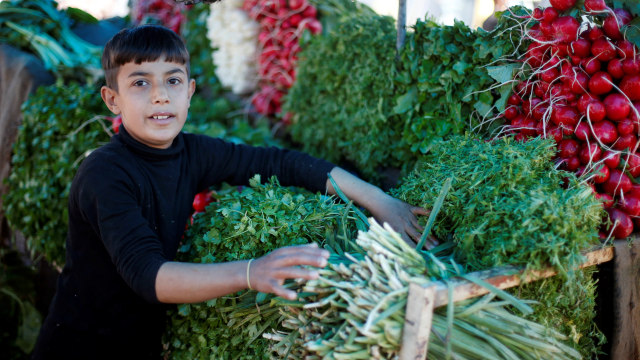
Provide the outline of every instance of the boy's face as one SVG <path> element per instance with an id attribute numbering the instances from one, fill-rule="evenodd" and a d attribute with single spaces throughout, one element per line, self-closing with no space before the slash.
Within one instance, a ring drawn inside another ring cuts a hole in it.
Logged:
<path id="1" fill-rule="evenodd" d="M 191 98 L 195 90 L 195 81 L 188 78 L 185 65 L 161 60 L 136 64 L 132 62 L 127 63 L 119 68 L 117 78 L 118 91 L 103 86 L 100 92 L 105 103 L 114 114 L 121 114 L 123 123 L 128 133 L 139 142 L 151 147 L 164 149 L 170 147 L 174 139 L 181 130 L 186 120 Z"/>

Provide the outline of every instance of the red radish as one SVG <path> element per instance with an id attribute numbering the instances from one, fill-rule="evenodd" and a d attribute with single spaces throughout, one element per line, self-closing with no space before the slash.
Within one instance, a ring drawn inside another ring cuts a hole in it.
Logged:
<path id="1" fill-rule="evenodd" d="M 634 44 L 627 40 L 619 40 L 616 44 L 618 55 L 622 60 L 627 59 L 632 59 L 636 57 L 637 52 Z"/>
<path id="2" fill-rule="evenodd" d="M 587 91 L 588 87 L 589 80 L 589 76 L 585 73 L 578 69 L 567 81 L 569 85 L 572 92 L 576 94 L 581 94 Z"/>
<path id="3" fill-rule="evenodd" d="M 628 195 L 625 194 L 625 196 L 619 200 L 618 207 L 621 210 L 631 217 L 636 217 L 640 215 L 640 198 L 636 196 Z"/>
<path id="4" fill-rule="evenodd" d="M 594 163 L 600 160 L 602 155 L 602 151 L 598 145 L 599 144 L 591 143 L 589 144 L 584 144 L 579 153 L 578 156 L 582 164 Z"/>
<path id="5" fill-rule="evenodd" d="M 541 66 L 544 60 L 545 54 L 549 46 L 546 44 L 540 44 L 532 41 L 529 45 L 526 52 L 526 58 L 527 58 L 526 62 L 532 66 L 532 67 L 537 68 Z"/>
<path id="6" fill-rule="evenodd" d="M 593 57 L 589 57 L 587 58 L 583 58 L 582 63 L 581 61 L 581 66 L 587 74 L 592 75 L 600 71 L 601 67 L 601 62 L 597 59 Z"/>
<path id="7" fill-rule="evenodd" d="M 622 136 L 626 135 L 631 134 L 634 132 L 634 123 L 628 117 L 617 122 L 617 130 L 619 135 Z"/>
<path id="8" fill-rule="evenodd" d="M 115 118 L 112 119 L 112 129 L 117 135 L 119 132 L 119 128 L 122 123 L 122 117 L 120 114 L 115 117 Z"/>
<path id="9" fill-rule="evenodd" d="M 609 216 L 611 223 L 606 230 L 607 234 L 611 233 L 615 238 L 620 239 L 628 237 L 633 231 L 633 223 L 630 217 L 625 213 L 621 210 L 614 208 L 608 208 L 604 210 L 606 210 Z"/>
<path id="10" fill-rule="evenodd" d="M 604 104 L 598 100 L 594 100 L 587 106 L 587 110 L 585 112 L 589 120 L 593 123 L 601 122 L 606 116 L 606 110 Z"/>
<path id="11" fill-rule="evenodd" d="M 613 88 L 612 78 L 608 73 L 600 71 L 594 74 L 589 81 L 589 89 L 592 94 L 598 95 L 602 95 L 610 92 Z"/>
<path id="12" fill-rule="evenodd" d="M 601 201 L 602 201 L 603 205 L 604 208 L 608 208 L 612 207 L 614 203 L 614 199 L 611 195 L 604 193 L 596 193 L 595 198 Z"/>
<path id="13" fill-rule="evenodd" d="M 552 23 L 558 16 L 558 12 L 555 8 L 551 7 L 548 7 L 543 10 L 543 22 L 548 23 Z"/>
<path id="14" fill-rule="evenodd" d="M 314 18 L 308 17 L 300 23 L 303 27 L 307 29 L 313 34 L 318 34 L 322 32 L 322 24 L 318 20 Z"/>
<path id="15" fill-rule="evenodd" d="M 618 79 L 622 78 L 625 74 L 623 69 L 622 62 L 621 60 L 616 58 L 616 59 L 611 60 L 607 65 L 607 71 L 614 79 Z"/>
<path id="16" fill-rule="evenodd" d="M 629 115 L 630 109 L 630 105 L 628 100 L 623 95 L 616 93 L 606 96 L 603 102 L 606 110 L 606 114 L 609 119 L 614 121 L 621 120 L 625 118 Z M 638 85 L 640 85 L 640 77 L 638 77 L 639 80 Z M 640 91 L 640 87 L 638 90 Z"/>
<path id="17" fill-rule="evenodd" d="M 552 22 L 552 26 L 554 31 L 554 38 L 558 41 L 565 42 L 569 42 L 573 40 L 576 40 L 578 31 L 580 24 L 577 19 L 571 16 L 562 16 L 557 18 Z"/>
<path id="18" fill-rule="evenodd" d="M 546 130 L 546 138 L 550 138 L 554 139 L 555 142 L 558 143 L 563 140 L 563 136 L 562 129 L 553 125 Z"/>
<path id="19" fill-rule="evenodd" d="M 545 82 L 550 83 L 556 79 L 559 75 L 559 71 L 558 69 L 554 67 L 555 68 L 550 68 L 542 72 L 539 76 L 540 80 L 544 81 Z"/>
<path id="20" fill-rule="evenodd" d="M 594 41 L 591 46 L 591 54 L 600 61 L 605 62 L 612 60 L 616 57 L 617 53 L 615 46 L 608 40 L 604 38 L 601 38 Z"/>
<path id="21" fill-rule="evenodd" d="M 570 56 L 571 64 L 575 65 L 579 65 L 581 62 L 582 58 L 578 56 L 572 55 Z"/>
<path id="22" fill-rule="evenodd" d="M 640 198 L 640 184 L 633 183 L 631 189 L 627 192 L 629 193 L 625 193 L 625 197 L 627 194 L 629 195 Z"/>
<path id="23" fill-rule="evenodd" d="M 593 27 L 588 30 L 589 31 L 584 32 L 584 36 L 589 40 L 594 41 L 599 38 L 604 37 L 604 33 L 601 28 L 597 27 Z"/>
<path id="24" fill-rule="evenodd" d="M 626 74 L 631 75 L 635 75 L 640 73 L 640 59 L 637 57 L 633 58 L 629 58 L 622 61 L 622 64 L 623 70 Z"/>
<path id="25" fill-rule="evenodd" d="M 532 18 L 538 21 L 542 21 L 543 19 L 543 11 L 541 8 L 537 7 L 533 10 L 532 17 Z"/>
<path id="26" fill-rule="evenodd" d="M 569 127 L 574 128 L 578 121 L 580 117 L 580 115 L 576 109 L 572 107 L 560 105 L 554 107 L 551 115 L 551 119 L 553 123 L 559 126 Z"/>
<path id="27" fill-rule="evenodd" d="M 554 36 L 554 30 L 551 22 L 544 22 L 544 21 L 539 23 L 539 29 L 542 34 L 543 34 L 543 38 L 539 40 L 544 41 L 548 39 L 546 38 L 550 38 Z"/>
<path id="28" fill-rule="evenodd" d="M 631 120 L 634 124 L 637 127 L 640 122 L 640 102 L 634 102 L 630 112 L 630 118 Z M 639 129 L 635 129 L 636 132 Z"/>
<path id="29" fill-rule="evenodd" d="M 575 137 L 580 140 L 585 141 L 590 137 L 591 132 L 589 126 L 584 122 L 580 122 L 576 127 L 574 131 Z"/>
<path id="30" fill-rule="evenodd" d="M 619 86 L 621 90 L 629 99 L 633 101 L 640 100 L 640 75 L 626 75 L 622 80 Z M 626 105 L 628 106 L 628 100 L 621 95 L 620 95 L 624 100 Z"/>
<path id="31" fill-rule="evenodd" d="M 511 120 L 512 120 L 517 116 L 520 114 L 517 106 L 515 106 L 511 105 L 506 108 L 503 115 L 506 119 Z"/>
<path id="32" fill-rule="evenodd" d="M 579 38 L 576 40 L 571 42 L 570 47 L 570 53 L 581 58 L 583 58 L 587 57 L 591 54 L 590 50 L 591 46 L 591 42 L 588 40 L 583 38 Z"/>
<path id="33" fill-rule="evenodd" d="M 577 170 L 580 166 L 581 164 L 579 159 L 577 156 L 573 156 L 568 158 L 564 159 L 564 164 L 565 168 L 569 171 L 573 171 Z"/>
<path id="34" fill-rule="evenodd" d="M 585 113 L 589 104 L 595 100 L 598 100 L 598 98 L 594 96 L 589 93 L 586 93 L 582 95 L 578 101 L 577 106 L 579 110 L 581 113 Z"/>
<path id="35" fill-rule="evenodd" d="M 601 165 L 599 170 L 595 172 L 593 178 L 592 178 L 594 183 L 599 184 L 606 182 L 609 179 L 610 175 L 610 171 L 608 167 L 604 165 Z"/>
<path id="36" fill-rule="evenodd" d="M 604 164 L 611 169 L 617 168 L 620 162 L 620 152 L 614 151 L 606 151 L 602 157 L 603 160 L 604 158 Z"/>
<path id="37" fill-rule="evenodd" d="M 585 8 L 588 12 L 601 12 L 605 11 L 609 9 L 604 0 L 585 0 L 584 4 Z"/>
<path id="38" fill-rule="evenodd" d="M 623 155 L 623 160 L 624 158 L 626 165 L 625 163 L 624 169 L 629 172 L 630 175 L 634 177 L 634 178 L 639 176 L 640 174 L 640 156 L 636 153 L 629 153 Z"/>
<path id="39" fill-rule="evenodd" d="M 570 139 L 563 139 L 558 145 L 558 153 L 561 158 L 568 158 L 577 155 L 579 150 L 579 144 L 576 140 Z"/>
<path id="40" fill-rule="evenodd" d="M 615 125 L 611 121 L 605 120 L 600 122 L 592 124 L 594 137 L 607 146 L 617 140 L 618 136 L 617 130 Z"/>
<path id="41" fill-rule="evenodd" d="M 622 39 L 622 35 L 620 31 L 623 26 L 629 23 L 632 19 L 631 14 L 627 11 L 621 8 L 613 9 L 613 14 L 606 17 L 603 23 L 602 28 L 605 34 L 610 38 L 614 40 Z"/>
<path id="42" fill-rule="evenodd" d="M 534 119 L 538 121 L 542 120 L 547 112 L 549 107 L 548 105 L 544 103 L 539 103 L 541 104 L 538 104 L 533 108 L 531 112 Z"/>
<path id="43" fill-rule="evenodd" d="M 549 88 L 549 83 L 541 81 L 540 82 L 536 82 L 534 86 L 533 91 L 536 96 L 540 98 L 544 98 L 549 97 L 546 95 Z"/>
<path id="44" fill-rule="evenodd" d="M 618 169 L 610 169 L 610 176 L 608 180 L 602 184 L 604 191 L 609 194 L 615 197 L 622 193 L 626 194 L 632 187 L 632 183 L 628 176 Z"/>
<path id="45" fill-rule="evenodd" d="M 569 9 L 573 7 L 576 3 L 576 0 L 550 0 L 550 4 L 556 9 L 560 11 L 564 11 Z"/>
<path id="46" fill-rule="evenodd" d="M 635 149 L 638 140 L 637 139 L 636 135 L 632 134 L 626 134 L 628 135 L 620 136 L 617 140 L 613 145 L 613 148 L 617 150 L 623 150 L 628 149 L 632 150 Z"/>
<path id="47" fill-rule="evenodd" d="M 307 1 L 305 0 L 288 0 L 290 9 L 295 10 L 303 9 L 304 7 L 308 5 Z"/>
<path id="48" fill-rule="evenodd" d="M 306 18 L 315 18 L 317 14 L 317 12 L 316 8 L 312 5 L 308 5 L 303 12 L 303 16 Z"/>
<path id="49" fill-rule="evenodd" d="M 517 94 L 512 94 L 509 98 L 508 97 L 507 104 L 512 105 L 520 105 L 522 101 L 522 99 Z"/>
<path id="50" fill-rule="evenodd" d="M 210 204 L 212 201 L 211 191 L 205 190 L 195 195 L 192 206 L 196 212 L 202 212 L 205 210 L 206 206 Z"/>

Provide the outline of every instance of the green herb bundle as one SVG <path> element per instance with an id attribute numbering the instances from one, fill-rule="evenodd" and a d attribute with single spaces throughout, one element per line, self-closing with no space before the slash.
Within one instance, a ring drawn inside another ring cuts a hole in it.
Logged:
<path id="1" fill-rule="evenodd" d="M 474 271 L 502 265 L 519 265 L 536 268 L 552 265 L 565 276 L 584 259 L 579 253 L 598 243 L 597 230 L 601 220 L 602 206 L 588 186 L 578 183 L 574 175 L 567 172 L 555 170 L 551 160 L 554 154 L 554 145 L 551 140 L 538 138 L 525 142 L 517 142 L 510 138 L 497 139 L 490 142 L 467 136 L 456 136 L 447 141 L 439 141 L 421 160 L 413 171 L 392 194 L 412 204 L 429 207 L 438 195 L 441 185 L 449 178 L 453 179 L 451 189 L 447 195 L 433 230 L 440 239 L 453 239 L 456 243 L 456 259 Z"/>
<path id="2" fill-rule="evenodd" d="M 480 124 L 483 118 L 491 114 L 496 103 L 502 98 L 506 102 L 506 94 L 512 90 L 509 85 L 493 91 L 488 90 L 494 81 L 490 74 L 491 65 L 515 51 L 514 42 L 518 45 L 517 40 L 511 39 L 512 32 L 507 27 L 515 25 L 503 19 L 491 33 L 480 29 L 475 32 L 459 20 L 453 26 L 444 26 L 428 19 L 424 21 L 418 20 L 408 35 L 397 66 L 396 91 L 398 95 L 393 113 L 399 116 L 403 125 L 402 136 L 403 140 L 412 152 L 426 153 L 433 142 L 455 134 L 462 134 L 470 129 L 485 130 Z"/>
<path id="3" fill-rule="evenodd" d="M 219 195 L 217 201 L 210 204 L 204 213 L 196 216 L 193 224 L 185 234 L 185 242 L 179 253 L 179 259 L 190 262 L 205 263 L 232 261 L 260 257 L 277 248 L 314 242 L 323 244 L 327 241 L 337 245 L 343 239 L 351 239 L 355 229 L 352 221 L 353 215 L 347 205 L 336 202 L 334 198 L 279 186 L 275 179 L 262 186 L 259 177 L 254 177 L 249 187 L 240 192 L 232 191 Z M 172 359 L 208 359 L 213 357 L 228 359 L 258 359 L 267 357 L 268 342 L 261 337 L 263 332 L 279 327 L 281 318 L 273 296 L 251 291 L 244 291 L 235 295 L 211 300 L 203 303 L 181 305 L 171 315 L 170 326 L 165 337 Z"/>
<path id="4" fill-rule="evenodd" d="M 97 19 L 85 12 L 76 8 L 70 8 L 65 11 L 58 11 L 56 1 L 50 0 L 7 0 L 0 3 L 0 41 L 7 43 L 36 55 L 42 60 L 46 69 L 51 71 L 58 76 L 65 76 L 78 79 L 79 72 L 94 78 L 99 77 L 101 73 L 100 66 L 101 47 L 90 44 L 73 33 L 70 28 L 74 22 L 97 23 Z"/>
<path id="5" fill-rule="evenodd" d="M 400 351 L 409 283 L 427 284 L 433 279 L 443 279 L 462 274 L 462 268 L 449 257 L 432 252 L 420 253 L 405 243 L 395 231 L 371 221 L 371 228 L 366 232 L 360 232 L 356 241 L 367 255 L 354 256 L 347 254 L 330 258 L 329 267 L 320 271 L 321 275 L 317 280 L 308 281 L 303 287 L 303 292 L 315 294 L 309 298 L 313 303 L 298 302 L 282 308 L 282 312 L 286 317 L 283 330 L 267 334 L 266 338 L 273 339 L 272 358 L 302 359 L 396 359 Z M 516 315 L 509 309 L 511 305 L 526 313 L 532 311 L 527 304 L 498 290 L 497 293 L 435 309 L 428 348 L 428 357 L 438 359 L 579 359 L 579 353 L 563 343 L 567 339 L 562 334 Z"/>
<path id="6" fill-rule="evenodd" d="M 437 196 L 443 183 L 450 178 L 453 182 L 432 230 L 441 239 L 452 239 L 455 243 L 455 259 L 473 271 L 505 265 L 517 265 L 532 269 L 552 265 L 559 271 L 554 287 L 546 287 L 537 282 L 525 287 L 530 290 L 518 295 L 540 301 L 542 305 L 536 306 L 532 318 L 544 324 L 566 324 L 560 329 L 571 332 L 573 340 L 579 340 L 575 345 L 585 356 L 590 357 L 598 351 L 594 338 L 602 336 L 592 323 L 594 315 L 594 284 L 592 279 L 581 271 L 574 270 L 584 259 L 581 252 L 599 244 L 597 230 L 602 218 L 602 206 L 588 186 L 578 183 L 573 174 L 553 169 L 554 145 L 552 141 L 538 138 L 525 142 L 517 142 L 510 138 L 497 139 L 492 142 L 460 136 L 447 141 L 437 142 L 393 194 L 410 203 L 428 207 Z"/>
<path id="7" fill-rule="evenodd" d="M 403 157 L 398 152 L 399 133 L 395 133 L 392 126 L 387 120 L 391 112 L 393 95 L 393 72 L 395 52 L 395 30 L 393 18 L 371 14 L 358 14 L 340 18 L 323 36 L 315 36 L 305 43 L 299 57 L 296 80 L 285 99 L 283 111 L 293 113 L 293 123 L 290 128 L 292 139 L 300 145 L 305 152 L 336 162 L 346 161 L 355 164 L 367 177 L 375 176 L 375 170 L 382 166 L 399 166 Z"/>
<path id="8" fill-rule="evenodd" d="M 20 126 L 17 139 L 13 147 L 12 166 L 10 174 L 7 180 L 8 190 L 3 199 L 3 207 L 11 228 L 19 230 L 27 237 L 27 246 L 32 254 L 42 254 L 48 261 L 61 266 L 65 260 L 65 243 L 68 221 L 67 201 L 73 177 L 82 160 L 92 151 L 110 139 L 110 121 L 100 114 L 106 111 L 97 87 L 89 85 L 67 84 L 60 82 L 53 85 L 39 88 L 22 106 L 22 122 Z"/>

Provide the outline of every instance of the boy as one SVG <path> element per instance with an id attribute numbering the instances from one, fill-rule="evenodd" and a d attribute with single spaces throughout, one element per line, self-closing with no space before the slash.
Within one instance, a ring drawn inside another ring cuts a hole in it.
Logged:
<path id="1" fill-rule="evenodd" d="M 93 152 L 81 165 L 72 184 L 69 202 L 69 225 L 66 263 L 58 282 L 57 291 L 33 354 L 33 359 L 158 359 L 167 304 L 199 302 L 250 288 L 292 299 L 297 295 L 281 286 L 287 278 L 313 279 L 318 276 L 316 271 L 301 266 L 325 267 L 329 253 L 313 245 L 282 248 L 255 260 L 213 264 L 194 264 L 173 262 L 185 224 L 190 215 L 192 201 L 196 193 L 220 183 L 245 184 L 257 172 L 265 179 L 275 174 L 283 185 L 301 186 L 313 191 L 336 193 L 326 177 L 329 172 L 347 196 L 370 211 L 379 220 L 388 222 L 406 237 L 418 238 L 420 229 L 415 215 L 428 213 L 423 209 L 410 206 L 327 162 L 295 151 L 234 145 L 218 139 L 181 132 L 195 88 L 195 81 L 189 78 L 189 55 L 182 40 L 173 32 L 160 26 L 146 25 L 120 31 L 106 44 L 102 60 L 106 81 L 100 92 L 104 102 L 113 113 L 123 115 L 119 135 L 113 136 L 110 143 Z"/>

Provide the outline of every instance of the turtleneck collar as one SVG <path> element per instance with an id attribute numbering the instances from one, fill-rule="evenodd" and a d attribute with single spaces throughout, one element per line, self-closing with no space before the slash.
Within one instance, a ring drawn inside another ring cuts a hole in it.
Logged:
<path id="1" fill-rule="evenodd" d="M 184 147 L 183 133 L 181 132 L 175 137 L 171 146 L 166 149 L 153 148 L 140 142 L 134 138 L 128 133 L 123 124 L 121 124 L 119 128 L 119 132 L 115 137 L 121 141 L 125 146 L 135 153 L 146 158 L 153 160 L 161 160 L 173 157 L 180 153 Z"/>

